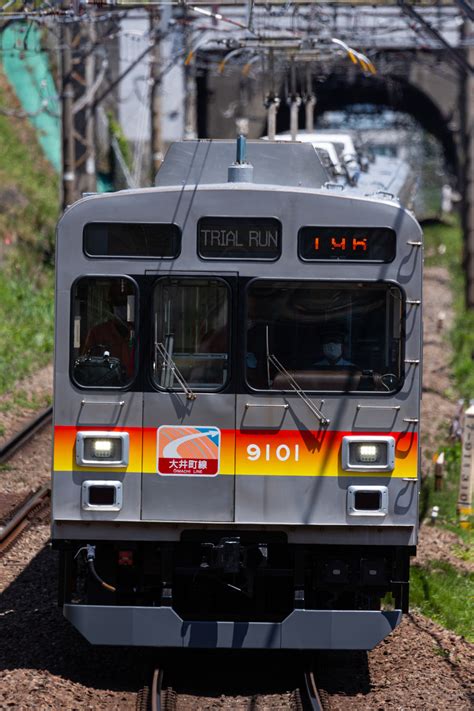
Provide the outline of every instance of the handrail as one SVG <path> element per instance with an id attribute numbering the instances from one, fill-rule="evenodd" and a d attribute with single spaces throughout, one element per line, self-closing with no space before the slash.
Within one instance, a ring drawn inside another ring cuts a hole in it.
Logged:
<path id="1" fill-rule="evenodd" d="M 291 387 L 294 391 L 317 418 L 323 426 L 327 426 L 330 422 L 316 406 L 312 402 L 306 393 L 301 388 L 293 377 L 284 367 L 276 357 L 274 354 L 267 354 L 268 361 L 277 369 L 279 373 L 285 376 L 288 380 Z"/>

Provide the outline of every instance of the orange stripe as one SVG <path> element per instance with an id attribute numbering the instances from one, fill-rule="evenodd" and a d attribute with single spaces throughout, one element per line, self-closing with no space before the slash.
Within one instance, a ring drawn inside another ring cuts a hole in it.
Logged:
<path id="1" fill-rule="evenodd" d="M 341 454 L 342 437 L 355 434 L 352 432 L 284 430 L 278 431 L 221 430 L 220 463 L 219 474 L 232 476 L 236 470 L 237 475 L 270 476 L 342 476 L 405 477 L 416 478 L 418 466 L 418 433 L 388 433 L 396 439 L 394 472 L 345 472 L 341 465 Z M 157 473 L 157 428 L 104 428 L 104 431 L 128 431 L 130 438 L 130 465 L 118 471 Z M 99 430 L 99 427 L 80 427 L 56 426 L 54 442 L 54 471 L 85 471 L 75 463 L 75 440 L 77 431 Z M 380 432 L 360 432 L 361 437 L 379 436 Z M 107 468 L 100 467 L 86 470 L 107 473 Z M 214 450 L 211 458 L 216 457 L 216 445 L 211 443 Z M 185 433 L 187 428 L 175 428 Z M 260 452 L 258 458 L 253 459 L 256 452 Z"/>

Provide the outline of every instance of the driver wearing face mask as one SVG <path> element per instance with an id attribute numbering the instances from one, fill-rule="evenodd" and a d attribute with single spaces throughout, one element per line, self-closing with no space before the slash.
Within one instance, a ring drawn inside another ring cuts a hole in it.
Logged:
<path id="1" fill-rule="evenodd" d="M 344 334 L 339 331 L 334 331 L 325 333 L 322 339 L 322 345 L 323 357 L 315 363 L 315 366 L 337 367 L 344 366 L 355 367 L 355 364 L 345 358 L 344 357 Z"/>

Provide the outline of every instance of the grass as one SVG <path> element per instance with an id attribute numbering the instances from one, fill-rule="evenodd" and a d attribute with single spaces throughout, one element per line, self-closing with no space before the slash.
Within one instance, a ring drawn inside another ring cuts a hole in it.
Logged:
<path id="1" fill-rule="evenodd" d="M 454 303 L 455 317 L 453 327 L 449 335 L 453 350 L 452 368 L 457 390 L 459 396 L 465 398 L 467 402 L 474 397 L 474 310 L 466 310 L 465 305 L 465 287 L 464 274 L 462 268 L 462 258 L 463 250 L 461 229 L 458 220 L 453 218 L 451 224 L 431 224 L 424 229 L 426 249 L 426 266 L 440 265 L 448 268 L 450 273 Z"/>
<path id="2" fill-rule="evenodd" d="M 54 317 L 53 282 L 53 270 L 44 267 L 35 269 L 19 259 L 14 259 L 3 269 L 0 278 L 0 393 L 6 392 L 15 381 L 29 374 L 51 360 L 53 349 Z"/>
<path id="3" fill-rule="evenodd" d="M 461 574 L 447 562 L 433 561 L 425 567 L 411 566 L 411 587 L 410 591 L 411 605 L 419 609 L 421 613 L 449 629 L 463 636 L 471 642 L 474 642 L 474 631 L 472 621 L 474 617 L 474 574 Z"/>
<path id="4" fill-rule="evenodd" d="M 43 155 L 32 126 L 26 121 L 0 114 L 0 394 L 9 390 L 15 381 L 33 372 L 51 360 L 53 348 L 54 279 L 52 266 L 54 247 L 55 224 L 59 213 L 57 176 Z M 18 103 L 0 68 L 0 104 L 18 108 Z"/>
<path id="5" fill-rule="evenodd" d="M 58 179 L 53 169 L 43 155 L 32 126 L 24 119 L 18 119 L 0 114 L 0 234 L 2 241 L 27 247 L 31 251 L 41 260 L 52 259 L 54 248 L 54 234 L 59 205 L 59 186 Z M 0 69 L 0 104 L 17 108 L 18 103 L 3 74 Z"/>
<path id="6" fill-rule="evenodd" d="M 466 310 L 464 298 L 464 274 L 462 268 L 462 258 L 463 248 L 461 227 L 457 218 L 453 217 L 449 224 L 434 223 L 424 227 L 427 266 L 443 266 L 449 270 L 453 295 L 454 321 L 448 336 L 453 355 L 451 365 L 455 381 L 456 397 L 464 398 L 467 404 L 474 395 L 474 311 Z M 428 506 L 439 505 L 439 522 L 462 537 L 466 542 L 474 544 L 474 532 L 460 527 L 457 518 L 457 501 L 458 497 L 461 455 L 461 443 L 450 441 L 446 433 L 441 433 L 439 450 L 445 452 L 445 475 L 444 486 L 441 492 L 430 491 Z M 432 487 L 434 480 L 428 479 L 428 485 Z"/>
<path id="7" fill-rule="evenodd" d="M 9 393 L 9 397 L 4 400 L 0 401 L 0 413 L 14 410 L 23 410 L 28 409 L 36 411 L 48 407 L 52 404 L 52 397 L 50 393 L 43 393 L 39 396 L 24 389 L 17 386 L 14 391 Z M 2 434 L 2 427 L 0 424 L 0 434 Z"/>
<path id="8" fill-rule="evenodd" d="M 464 398 L 468 404 L 474 393 L 474 312 L 466 311 L 464 299 L 464 275 L 462 269 L 462 235 L 458 220 L 454 218 L 450 224 L 432 224 L 425 226 L 426 266 L 443 266 L 449 270 L 453 295 L 454 322 L 448 336 L 453 355 L 451 365 L 455 383 L 455 396 Z M 416 607 L 425 615 L 474 642 L 474 634 L 472 622 L 474 618 L 474 575 L 463 574 L 447 562 L 433 561 L 424 566 L 414 565 L 411 569 L 410 597 L 412 606 Z M 464 560 L 473 560 L 474 530 L 461 528 L 457 515 L 457 507 L 462 447 L 461 443 L 451 441 L 446 430 L 440 437 L 439 451 L 445 451 L 445 474 L 442 491 L 433 491 L 433 477 L 428 478 L 422 496 L 427 513 L 433 505 L 439 507 L 438 524 L 456 533 L 470 548 L 458 546 L 453 549 L 453 554 Z"/>
<path id="9" fill-rule="evenodd" d="M 429 506 L 439 506 L 439 514 L 438 519 L 439 523 L 461 535 L 464 530 L 459 527 L 457 516 L 457 505 L 459 490 L 459 484 L 462 447 L 460 442 L 449 442 L 447 439 L 440 448 L 445 454 L 445 464 L 443 484 L 443 489 L 440 491 L 432 491 L 430 495 Z M 430 477 L 429 484 L 433 487 L 433 479 Z M 472 534 L 473 538 L 474 544 L 474 534 Z"/>

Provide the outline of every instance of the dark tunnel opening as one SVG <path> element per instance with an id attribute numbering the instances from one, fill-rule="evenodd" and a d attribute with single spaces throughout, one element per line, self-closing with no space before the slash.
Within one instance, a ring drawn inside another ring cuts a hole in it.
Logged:
<path id="1" fill-rule="evenodd" d="M 458 175 L 459 161 L 454 137 L 440 109 L 434 101 L 418 88 L 402 78 L 384 77 L 359 77 L 354 81 L 349 82 L 340 76 L 331 74 L 328 79 L 314 86 L 317 103 L 315 109 L 315 124 L 324 112 L 344 110 L 356 104 L 368 104 L 382 107 L 410 115 L 417 120 L 421 127 L 436 138 L 442 146 L 446 163 L 453 174 Z M 290 104 L 282 100 L 277 116 L 277 132 L 289 130 L 290 124 Z M 299 129 L 305 128 L 305 109 L 303 101 L 299 110 Z"/>

